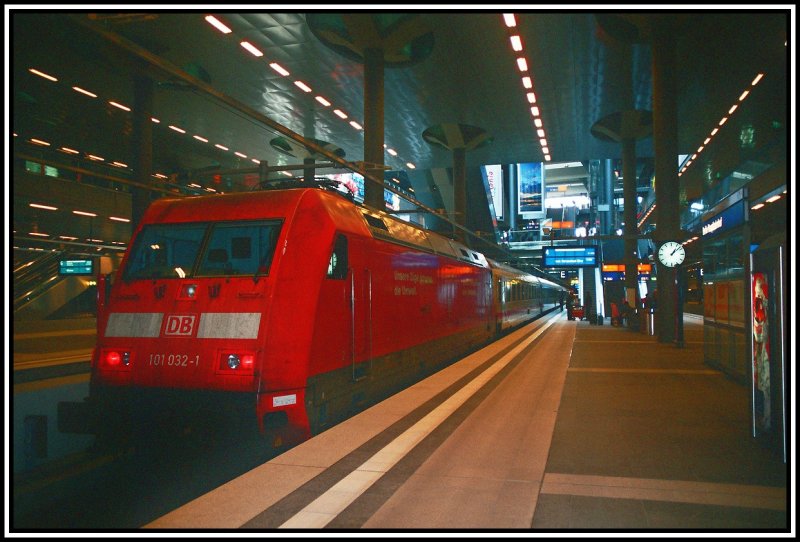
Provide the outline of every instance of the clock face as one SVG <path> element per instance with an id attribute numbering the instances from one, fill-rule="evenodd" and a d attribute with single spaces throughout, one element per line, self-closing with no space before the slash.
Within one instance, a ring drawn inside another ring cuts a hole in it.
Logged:
<path id="1" fill-rule="evenodd" d="M 661 245 L 658 251 L 658 257 L 660 262 L 667 267 L 674 267 L 682 263 L 685 258 L 685 250 L 682 244 L 672 241 L 668 241 Z"/>

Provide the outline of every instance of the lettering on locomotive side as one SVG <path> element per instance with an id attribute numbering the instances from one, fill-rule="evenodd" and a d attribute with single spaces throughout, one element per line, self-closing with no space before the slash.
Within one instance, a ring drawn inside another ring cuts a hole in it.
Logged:
<path id="1" fill-rule="evenodd" d="M 192 314 L 193 315 L 168 315 L 165 320 L 163 335 L 166 336 L 183 336 L 192 337 L 194 330 L 197 316 Z"/>
<path id="2" fill-rule="evenodd" d="M 394 291 L 394 295 L 399 296 L 411 296 L 417 294 L 416 287 L 399 286 L 395 286 Z"/>
<path id="3" fill-rule="evenodd" d="M 396 282 L 407 282 L 414 285 L 398 284 L 394 285 L 394 295 L 399 296 L 412 296 L 417 295 L 416 285 L 433 285 L 433 277 L 428 275 L 422 275 L 412 272 L 406 272 L 394 271 L 394 278 Z"/>

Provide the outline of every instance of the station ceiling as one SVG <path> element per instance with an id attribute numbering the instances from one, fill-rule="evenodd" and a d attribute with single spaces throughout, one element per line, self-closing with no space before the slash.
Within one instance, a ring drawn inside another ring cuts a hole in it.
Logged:
<path id="1" fill-rule="evenodd" d="M 209 11 L 143 11 L 53 12 L 41 9 L 9 10 L 9 35 L 11 128 L 21 144 L 35 138 L 50 143 L 50 150 L 65 147 L 127 165 L 133 162 L 134 73 L 147 74 L 153 81 L 152 116 L 161 121 L 153 129 L 153 168 L 164 173 L 252 167 L 262 159 L 273 165 L 299 162 L 272 146 L 279 132 L 164 71 L 170 65 L 204 82 L 215 91 L 306 138 L 324 142 L 342 150 L 346 161 L 363 161 L 364 132 L 349 123 L 364 124 L 364 66 L 324 45 L 307 23 L 307 13 L 232 12 L 209 6 Z M 429 51 L 414 64 L 385 68 L 384 98 L 385 164 L 393 169 L 428 170 L 453 166 L 452 152 L 426 142 L 423 131 L 443 123 L 475 126 L 487 132 L 491 142 L 467 152 L 467 166 L 546 161 L 527 94 L 534 91 L 551 163 L 580 162 L 584 165 L 553 170 L 548 182 L 586 178 L 587 160 L 620 159 L 621 145 L 592 136 L 591 127 L 602 118 L 625 109 L 652 110 L 651 50 L 645 32 L 630 47 L 630 74 L 610 34 L 653 25 L 672 25 L 676 42 L 677 135 L 679 154 L 691 154 L 764 64 L 787 46 L 788 11 L 744 11 L 700 10 L 617 13 L 572 10 L 515 12 L 516 27 L 508 28 L 500 11 L 465 12 L 419 9 L 411 34 L 428 36 Z M 653 158 L 653 140 L 651 136 L 637 142 L 637 157 Z M 533 88 L 525 89 L 517 57 L 525 57 Z M 204 19 L 211 13 L 233 30 L 225 35 Z M 155 58 L 157 67 L 129 54 L 131 46 Z M 41 145 L 14 145 L 30 153 L 44 152 Z M 257 57 L 240 45 L 246 40 L 264 55 Z M 523 51 L 514 51 L 509 38 L 518 34 Z M 284 76 L 269 64 L 277 63 L 291 75 Z M 31 72 L 32 68 L 54 77 L 56 82 Z M 302 81 L 311 91 L 304 91 L 295 82 Z M 107 36 L 119 36 L 116 46 Z M 348 116 L 339 119 L 334 108 Z"/>

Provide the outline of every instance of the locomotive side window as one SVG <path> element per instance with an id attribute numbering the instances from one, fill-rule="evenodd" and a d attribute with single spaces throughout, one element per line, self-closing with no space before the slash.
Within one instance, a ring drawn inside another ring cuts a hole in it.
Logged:
<path id="1" fill-rule="evenodd" d="M 336 279 L 341 280 L 346 278 L 348 266 L 347 243 L 347 237 L 343 235 L 338 235 L 329 261 L 326 278 Z"/>

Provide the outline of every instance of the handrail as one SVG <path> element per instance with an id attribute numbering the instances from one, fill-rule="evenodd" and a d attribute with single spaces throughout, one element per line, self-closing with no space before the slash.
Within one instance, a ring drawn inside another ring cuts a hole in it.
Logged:
<path id="1" fill-rule="evenodd" d="M 58 276 L 58 260 L 48 260 L 40 266 L 36 266 L 36 273 L 32 273 L 26 280 L 19 283 L 15 281 L 13 285 L 14 293 L 13 307 L 15 311 L 31 300 L 39 296 L 56 284 Z"/>

